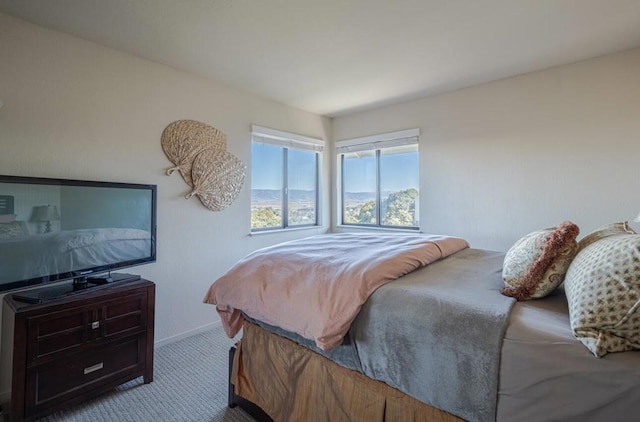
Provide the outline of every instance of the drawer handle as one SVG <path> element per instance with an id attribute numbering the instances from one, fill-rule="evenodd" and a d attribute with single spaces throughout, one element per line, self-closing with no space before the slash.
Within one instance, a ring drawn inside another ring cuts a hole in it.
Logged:
<path id="1" fill-rule="evenodd" d="M 94 329 L 98 329 L 100 326 L 100 322 L 98 321 L 96 321 L 91 323 L 91 328 Z"/>
<path id="2" fill-rule="evenodd" d="M 103 368 L 103 363 L 101 362 L 97 364 L 86 368 L 84 370 L 84 375 L 94 372 Z"/>

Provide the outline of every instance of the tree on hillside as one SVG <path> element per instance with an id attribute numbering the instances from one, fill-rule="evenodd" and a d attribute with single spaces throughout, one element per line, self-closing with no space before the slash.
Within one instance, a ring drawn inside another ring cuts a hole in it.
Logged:
<path id="1" fill-rule="evenodd" d="M 358 224 L 376 224 L 376 201 L 369 201 L 362 206 L 356 218 Z"/>
<path id="2" fill-rule="evenodd" d="M 251 228 L 260 228 L 279 227 L 281 224 L 281 216 L 279 210 L 275 210 L 271 207 L 267 207 L 265 208 L 261 208 L 257 210 L 252 211 L 251 218 Z"/>
<path id="3" fill-rule="evenodd" d="M 382 225 L 407 227 L 416 225 L 415 206 L 419 194 L 416 189 L 411 188 L 402 191 L 391 193 L 381 204 Z M 376 201 L 370 201 L 365 203 L 354 213 L 344 221 L 348 223 L 363 224 L 376 224 Z"/>
<path id="4" fill-rule="evenodd" d="M 381 210 L 382 210 L 382 224 L 392 226 L 416 226 L 415 211 L 415 204 L 419 194 L 416 189 L 411 188 L 406 190 L 392 193 L 383 202 Z"/>

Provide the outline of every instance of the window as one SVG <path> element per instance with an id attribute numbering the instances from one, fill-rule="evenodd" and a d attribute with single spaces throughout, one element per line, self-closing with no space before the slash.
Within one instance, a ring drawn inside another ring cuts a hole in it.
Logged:
<path id="1" fill-rule="evenodd" d="M 253 125 L 252 129 L 251 174 L 251 228 L 252 232 L 319 225 L 318 211 L 320 155 L 324 141 L 313 138 L 292 134 Z"/>
<path id="2" fill-rule="evenodd" d="M 341 224 L 351 225 L 419 229 L 419 174 L 418 151 L 418 128 L 392 133 L 336 142 L 340 174 Z"/>

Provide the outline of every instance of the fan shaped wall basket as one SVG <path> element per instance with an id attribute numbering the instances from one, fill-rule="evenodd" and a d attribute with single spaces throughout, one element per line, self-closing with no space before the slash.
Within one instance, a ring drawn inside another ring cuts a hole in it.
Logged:
<path id="1" fill-rule="evenodd" d="M 162 133 L 161 142 L 162 148 L 167 157 L 175 166 L 167 169 L 168 176 L 177 170 L 184 180 L 193 190 L 185 197 L 189 199 L 196 194 L 203 205 L 213 211 L 220 211 L 228 207 L 237 197 L 244 183 L 246 172 L 246 166 L 236 157 L 226 150 L 227 144 L 226 135 L 216 128 L 194 120 L 178 120 L 168 125 Z"/>

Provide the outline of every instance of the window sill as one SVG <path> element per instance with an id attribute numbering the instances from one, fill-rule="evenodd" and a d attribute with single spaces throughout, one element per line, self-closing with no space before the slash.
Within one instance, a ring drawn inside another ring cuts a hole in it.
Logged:
<path id="1" fill-rule="evenodd" d="M 288 228 L 284 228 L 269 230 L 256 231 L 252 231 L 248 234 L 251 236 L 279 233 L 283 233 L 308 230 L 313 230 L 326 232 L 328 229 L 322 226 L 318 226 L 314 225 L 315 226 L 308 226 Z"/>
<path id="2" fill-rule="evenodd" d="M 418 229 L 410 228 L 395 228 L 387 227 L 367 226 L 345 225 L 337 225 L 336 228 L 339 231 L 351 230 L 364 231 L 388 231 L 393 232 L 416 233 L 422 233 L 422 230 Z"/>

